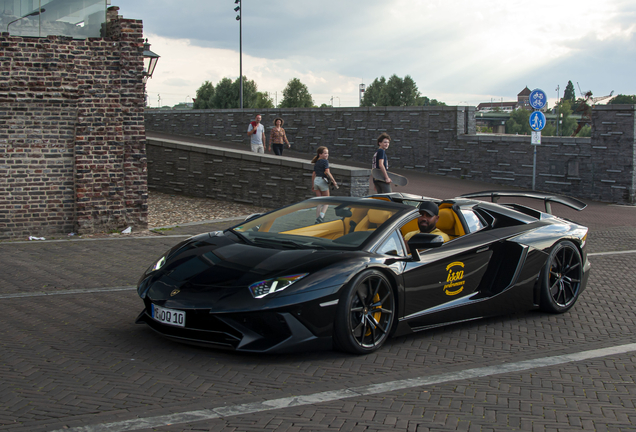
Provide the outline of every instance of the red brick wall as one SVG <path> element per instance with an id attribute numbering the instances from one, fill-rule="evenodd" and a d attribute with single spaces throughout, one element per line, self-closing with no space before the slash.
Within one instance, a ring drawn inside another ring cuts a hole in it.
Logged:
<path id="1" fill-rule="evenodd" d="M 143 53 L 143 29 L 141 21 L 118 18 L 115 9 L 108 15 L 114 20 L 109 23 L 108 39 L 73 40 L 65 37 L 30 38 L 14 37 L 4 33 L 0 36 L 0 239 L 26 237 L 30 235 L 49 237 L 72 232 L 81 234 L 114 230 L 131 226 L 141 229 L 147 228 L 147 194 L 144 115 Z"/>

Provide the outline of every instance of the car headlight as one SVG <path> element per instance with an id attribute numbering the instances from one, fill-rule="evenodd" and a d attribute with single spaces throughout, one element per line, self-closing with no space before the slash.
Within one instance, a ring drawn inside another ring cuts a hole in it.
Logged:
<path id="1" fill-rule="evenodd" d="M 299 274 L 264 280 L 253 284 L 249 286 L 249 289 L 254 298 L 261 298 L 269 294 L 280 291 L 288 287 L 297 281 L 308 275 L 308 273 L 302 273 L 304 274 Z"/>
<path id="2" fill-rule="evenodd" d="M 159 258 L 153 266 L 149 267 L 147 271 L 146 270 L 146 275 L 150 274 L 151 272 L 159 270 L 165 264 L 167 259 L 167 255 L 164 255 L 160 258 Z"/>

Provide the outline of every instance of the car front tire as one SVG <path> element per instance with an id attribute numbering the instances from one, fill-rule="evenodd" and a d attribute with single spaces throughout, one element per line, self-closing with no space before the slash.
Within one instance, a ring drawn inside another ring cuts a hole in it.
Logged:
<path id="1" fill-rule="evenodd" d="M 334 331 L 334 341 L 335 347 L 343 351 L 358 354 L 368 354 L 380 348 L 388 338 L 394 323 L 396 310 L 394 293 L 390 283 L 384 274 L 376 270 L 368 270 L 359 274 L 345 289 L 339 302 Z"/>

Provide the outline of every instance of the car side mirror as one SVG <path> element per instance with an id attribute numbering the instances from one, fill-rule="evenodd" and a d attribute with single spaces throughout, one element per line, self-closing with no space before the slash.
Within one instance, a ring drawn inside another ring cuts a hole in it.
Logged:
<path id="1" fill-rule="evenodd" d="M 253 213 L 255 214 L 251 214 L 246 217 L 245 216 L 244 222 L 246 222 L 252 219 L 254 219 L 261 216 L 263 214 L 259 213 Z"/>
<path id="2" fill-rule="evenodd" d="M 434 234 L 426 233 L 419 233 L 414 235 L 409 239 L 408 244 L 409 248 L 414 259 L 419 260 L 419 256 L 418 249 L 426 249 L 439 247 L 444 244 L 444 240 L 442 236 Z"/>

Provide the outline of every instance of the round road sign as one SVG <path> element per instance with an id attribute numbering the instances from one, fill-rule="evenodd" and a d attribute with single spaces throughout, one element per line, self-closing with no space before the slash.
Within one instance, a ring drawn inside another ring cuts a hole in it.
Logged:
<path id="1" fill-rule="evenodd" d="M 540 111 L 536 111 L 532 112 L 529 118 L 529 122 L 530 126 L 533 131 L 540 131 L 545 127 L 546 123 L 546 118 L 544 114 Z"/>
<path id="2" fill-rule="evenodd" d="M 543 90 L 539 89 L 534 89 L 531 93 L 529 97 L 529 102 L 532 108 L 536 110 L 539 110 L 546 106 L 547 98 L 546 94 Z"/>

